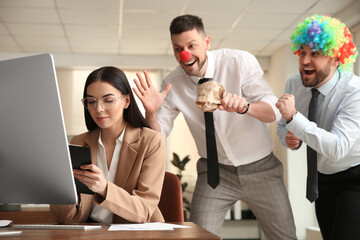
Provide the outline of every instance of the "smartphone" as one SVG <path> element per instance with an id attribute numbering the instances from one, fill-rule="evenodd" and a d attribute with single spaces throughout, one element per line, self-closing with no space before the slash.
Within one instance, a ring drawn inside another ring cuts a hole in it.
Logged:
<path id="1" fill-rule="evenodd" d="M 72 164 L 72 168 L 75 169 L 80 169 L 81 164 L 82 165 L 91 164 L 91 155 L 90 148 L 82 146 L 70 144 L 69 147 Z M 75 177 L 75 183 L 78 195 L 79 193 L 88 194 L 94 194 L 94 192 L 90 190 L 87 186 L 77 179 Z M 90 171 L 92 170 L 87 170 Z"/>

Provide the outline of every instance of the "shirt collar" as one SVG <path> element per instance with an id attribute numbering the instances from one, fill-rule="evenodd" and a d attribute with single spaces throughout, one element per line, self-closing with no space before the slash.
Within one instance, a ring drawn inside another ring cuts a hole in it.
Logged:
<path id="1" fill-rule="evenodd" d="M 126 128 L 126 123 L 122 132 L 118 138 L 116 140 L 117 143 L 122 143 L 123 141 L 124 135 Z M 98 142 L 102 147 L 103 145 L 101 138 L 101 130 L 98 138 Z"/>
<path id="2" fill-rule="evenodd" d="M 208 78 L 212 79 L 214 77 L 215 63 L 213 55 L 210 53 L 212 52 L 206 51 L 208 62 L 206 71 L 204 77 L 204 78 Z"/>
<path id="3" fill-rule="evenodd" d="M 330 80 L 318 88 L 319 92 L 323 95 L 326 96 L 335 86 L 338 81 L 340 74 L 338 68 Z"/>

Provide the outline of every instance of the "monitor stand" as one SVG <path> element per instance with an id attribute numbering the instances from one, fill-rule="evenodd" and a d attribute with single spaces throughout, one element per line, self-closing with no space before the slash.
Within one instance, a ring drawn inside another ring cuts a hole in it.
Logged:
<path id="1" fill-rule="evenodd" d="M 0 211 L 20 211 L 21 209 L 21 204 L 0 204 Z"/>

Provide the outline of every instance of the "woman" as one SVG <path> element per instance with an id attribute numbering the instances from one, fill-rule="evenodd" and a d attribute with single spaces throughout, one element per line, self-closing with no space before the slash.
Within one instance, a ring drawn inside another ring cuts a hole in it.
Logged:
<path id="1" fill-rule="evenodd" d="M 83 146 L 90 147 L 91 151 L 92 164 L 82 166 L 80 170 L 74 170 L 74 176 L 86 185 L 96 194 L 94 195 L 80 194 L 77 204 L 73 205 L 50 205 L 51 214 L 57 223 L 65 223 L 101 222 L 110 223 L 133 222 L 163 222 L 164 220 L 158 207 L 165 171 L 165 142 L 161 133 L 151 130 L 138 108 L 126 76 L 120 69 L 113 67 L 103 67 L 94 71 L 89 75 L 85 84 L 84 93 L 82 101 L 84 106 L 86 124 L 88 131 L 71 139 L 70 143 Z"/>

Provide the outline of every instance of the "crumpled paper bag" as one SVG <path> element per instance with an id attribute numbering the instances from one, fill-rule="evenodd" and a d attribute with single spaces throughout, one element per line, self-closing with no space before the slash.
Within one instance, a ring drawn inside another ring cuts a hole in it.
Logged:
<path id="1" fill-rule="evenodd" d="M 222 98 L 225 96 L 226 92 L 225 88 L 219 83 L 217 82 L 205 82 L 200 85 L 198 89 L 198 95 L 196 100 L 196 104 L 202 111 L 207 112 L 212 112 L 216 110 L 221 103 Z"/>

